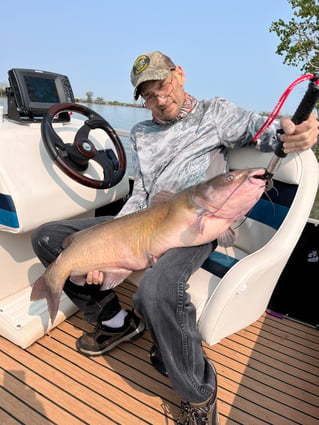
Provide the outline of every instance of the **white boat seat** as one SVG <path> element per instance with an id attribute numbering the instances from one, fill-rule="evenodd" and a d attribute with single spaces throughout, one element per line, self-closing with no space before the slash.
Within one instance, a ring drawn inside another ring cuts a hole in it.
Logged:
<path id="1" fill-rule="evenodd" d="M 313 152 L 309 150 L 301 153 L 289 154 L 283 161 L 274 177 L 276 190 L 267 193 L 272 199 L 271 203 L 265 195 L 249 214 L 247 219 L 238 227 L 238 235 L 234 247 L 224 250 L 219 247 L 204 264 L 202 269 L 193 274 L 189 282 L 192 301 L 196 305 L 199 330 L 204 341 L 211 345 L 253 323 L 264 313 L 276 284 L 300 236 L 309 216 L 317 192 L 319 177 L 317 160 Z M 273 154 L 266 154 L 246 148 L 246 152 L 237 150 L 230 153 L 230 168 L 234 169 L 261 166 L 266 167 Z"/>
<path id="2" fill-rule="evenodd" d="M 274 187 L 268 192 L 264 193 L 262 197 L 242 221 L 237 224 L 237 237 L 234 246 L 226 249 L 220 247 L 211 254 L 202 267 L 221 278 L 225 275 L 230 268 L 240 259 L 250 254 L 265 245 L 280 227 L 288 212 L 294 198 L 298 186 L 295 184 L 284 183 L 279 180 L 274 179 Z"/>

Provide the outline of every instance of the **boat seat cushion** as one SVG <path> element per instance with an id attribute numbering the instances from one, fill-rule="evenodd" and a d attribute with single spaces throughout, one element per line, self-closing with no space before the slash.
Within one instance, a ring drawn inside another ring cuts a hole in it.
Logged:
<path id="1" fill-rule="evenodd" d="M 242 258 L 259 249 L 267 243 L 278 229 L 282 223 L 294 198 L 297 188 L 297 184 L 288 184 L 274 179 L 274 185 L 272 189 L 264 194 L 254 207 L 240 223 L 235 224 L 237 235 L 234 246 L 226 249 L 221 247 L 217 247 L 203 264 L 202 267 L 219 278 L 223 277 L 232 266 Z"/>

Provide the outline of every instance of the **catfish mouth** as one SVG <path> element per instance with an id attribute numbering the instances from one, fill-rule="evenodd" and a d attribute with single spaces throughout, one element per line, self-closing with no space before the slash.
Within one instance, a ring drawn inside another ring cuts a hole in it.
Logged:
<path id="1" fill-rule="evenodd" d="M 260 169 L 260 170 L 252 176 L 254 179 L 264 180 L 265 182 L 265 190 L 266 192 L 271 190 L 273 186 L 272 174 L 267 171 L 267 169 Z M 251 176 L 247 177 L 250 178 L 250 177 Z"/>

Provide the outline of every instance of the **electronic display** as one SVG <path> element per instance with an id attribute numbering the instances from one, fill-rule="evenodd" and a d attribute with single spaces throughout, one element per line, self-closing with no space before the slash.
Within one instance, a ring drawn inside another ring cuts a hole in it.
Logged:
<path id="1" fill-rule="evenodd" d="M 29 69 L 15 68 L 8 71 L 10 86 L 7 91 L 8 101 L 8 118 L 18 121 L 33 121 L 41 119 L 51 106 L 60 103 L 74 103 L 74 97 L 70 82 L 67 76 L 46 71 Z"/>
<path id="2" fill-rule="evenodd" d="M 50 78 L 42 78 L 30 76 L 25 76 L 24 78 L 29 97 L 31 102 L 50 103 L 59 103 L 60 99 L 56 87 L 55 80 Z"/>

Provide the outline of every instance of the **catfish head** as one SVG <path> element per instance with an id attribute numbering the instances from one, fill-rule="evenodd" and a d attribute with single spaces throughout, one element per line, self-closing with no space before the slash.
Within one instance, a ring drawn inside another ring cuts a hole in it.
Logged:
<path id="1" fill-rule="evenodd" d="M 216 217 L 227 219 L 233 222 L 244 216 L 255 204 L 262 195 L 266 188 L 265 169 L 260 168 L 256 169 L 248 169 L 232 171 L 219 175 L 197 186 L 192 195 L 192 202 L 205 214 L 209 213 Z"/>

